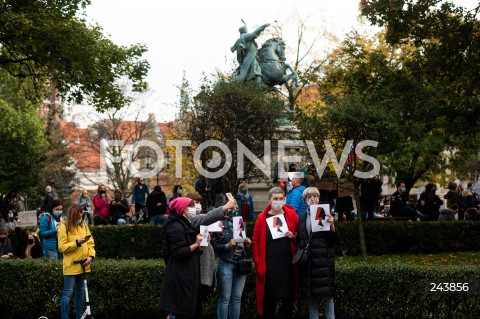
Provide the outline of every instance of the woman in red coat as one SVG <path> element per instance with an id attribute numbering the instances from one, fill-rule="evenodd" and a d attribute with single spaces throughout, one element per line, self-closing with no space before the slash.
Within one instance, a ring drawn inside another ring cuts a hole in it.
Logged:
<path id="1" fill-rule="evenodd" d="M 256 292 L 258 313 L 266 319 L 271 318 L 277 318 L 275 311 L 277 302 L 281 301 L 279 316 L 286 318 L 291 318 L 293 311 L 293 305 L 297 298 L 298 284 L 298 274 L 292 263 L 292 259 L 296 251 L 296 238 L 298 230 L 298 217 L 294 209 L 290 206 L 284 204 L 285 198 L 283 190 L 278 187 L 274 187 L 269 192 L 268 200 L 270 204 L 259 216 L 255 224 L 252 246 L 252 252 L 255 265 L 256 277 Z M 285 219 L 286 225 L 283 224 Z"/>

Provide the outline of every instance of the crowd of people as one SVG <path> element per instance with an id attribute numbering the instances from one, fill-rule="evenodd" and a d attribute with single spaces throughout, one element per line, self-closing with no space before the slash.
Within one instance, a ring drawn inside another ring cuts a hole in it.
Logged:
<path id="1" fill-rule="evenodd" d="M 15 223 L 17 213 L 22 210 L 21 199 L 17 191 L 12 191 L 4 197 L 2 204 L 2 223 L 0 229 L 0 256 L 7 259 L 15 256 L 7 231 L 14 228 L 22 247 L 21 257 L 63 260 L 64 288 L 61 303 L 62 318 L 68 318 L 69 304 L 74 290 L 77 319 L 83 309 L 83 294 L 85 277 L 95 256 L 94 241 L 87 224 L 104 225 L 124 225 L 133 221 L 161 225 L 164 236 L 163 246 L 166 268 L 159 301 L 160 309 L 168 313 L 168 318 L 202 318 L 202 306 L 216 286 L 218 294 L 217 311 L 218 318 L 240 318 L 242 294 L 248 272 L 255 268 L 257 311 L 264 318 L 291 318 L 294 304 L 301 298 L 307 299 L 310 318 L 318 318 L 321 305 L 327 318 L 334 318 L 335 265 L 334 246 L 340 241 L 333 214 L 327 210 L 323 218 L 329 223 L 328 231 L 316 231 L 312 223 L 317 221 L 320 216 L 312 216 L 311 206 L 329 202 L 311 182 L 307 173 L 293 169 L 287 183 L 270 189 L 268 196 L 268 205 L 257 217 L 247 183 L 240 183 L 236 196 L 226 197 L 227 184 L 223 178 L 217 181 L 199 178 L 195 183 L 196 192 L 185 194 L 181 185 L 176 184 L 169 198 L 158 184 L 150 191 L 143 178 L 138 178 L 132 190 L 131 205 L 120 189 L 115 189 L 111 197 L 105 185 L 100 185 L 91 199 L 87 190 L 82 190 L 75 204 L 66 209 L 48 185 L 45 189 L 45 197 L 39 211 L 39 225 L 36 231 L 21 233 Z M 408 196 L 404 181 L 397 181 L 395 191 L 389 198 L 389 207 L 384 215 L 421 221 L 479 220 L 478 206 L 479 199 L 473 188 L 473 183 L 468 183 L 465 190 L 452 181 L 448 186 L 449 191 L 445 194 L 446 206 L 436 193 L 436 184 L 428 184 L 415 202 Z M 383 216 L 378 204 L 382 200 L 380 179 L 375 177 L 362 182 L 362 218 L 368 220 Z M 235 236 L 236 231 L 245 229 L 245 221 L 255 221 L 252 238 Z M 308 262 L 304 264 L 292 264 L 294 255 L 308 248 Z M 219 231 L 201 232 L 201 227 L 218 223 Z M 253 265 L 247 260 L 246 249 L 252 249 Z M 234 224 L 234 217 L 242 218 L 241 225 Z"/>

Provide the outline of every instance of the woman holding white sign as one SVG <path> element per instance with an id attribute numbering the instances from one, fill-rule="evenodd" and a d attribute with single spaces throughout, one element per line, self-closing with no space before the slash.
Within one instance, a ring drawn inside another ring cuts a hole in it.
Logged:
<path id="1" fill-rule="evenodd" d="M 297 249 L 303 249 L 309 244 L 308 253 L 308 260 L 305 266 L 298 266 L 300 275 L 300 294 L 308 299 L 309 309 L 309 318 L 319 319 L 319 306 L 321 299 L 323 302 L 325 315 L 327 319 L 334 319 L 334 304 L 333 299 L 335 279 L 335 270 L 334 247 L 339 241 L 339 235 L 334 224 L 334 219 L 330 212 L 329 205 L 318 205 L 320 194 L 317 188 L 313 187 L 308 187 L 302 194 L 303 199 L 308 205 L 307 211 L 299 216 L 298 226 L 299 230 L 297 240 Z"/>
<path id="2" fill-rule="evenodd" d="M 241 299 L 248 271 L 251 271 L 252 267 L 246 260 L 246 256 L 245 247 L 251 246 L 251 240 L 245 234 L 245 228 L 243 220 L 238 214 L 236 210 L 231 210 L 228 215 L 222 222 L 222 233 L 218 236 L 219 238 L 214 245 L 215 250 L 217 254 L 217 270 L 218 292 L 219 297 L 217 311 L 217 318 L 222 319 L 240 319 Z M 246 263 L 247 267 L 242 271 L 241 263 Z"/>
<path id="3" fill-rule="evenodd" d="M 296 239 L 298 227 L 298 217 L 293 207 L 285 204 L 285 195 L 283 190 L 277 186 L 269 190 L 268 199 L 270 205 L 259 215 L 255 225 L 252 246 L 252 252 L 256 273 L 256 289 L 258 313 L 266 319 L 273 318 L 293 318 L 293 305 L 296 300 L 296 296 L 298 280 L 298 274 L 291 261 L 296 251 Z M 276 316 L 277 302 L 281 302 L 278 316 Z"/>

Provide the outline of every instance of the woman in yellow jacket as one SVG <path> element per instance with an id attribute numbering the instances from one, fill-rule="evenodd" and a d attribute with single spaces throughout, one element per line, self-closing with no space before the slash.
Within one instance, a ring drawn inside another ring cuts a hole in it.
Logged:
<path id="1" fill-rule="evenodd" d="M 82 264 L 73 261 L 87 259 L 83 264 L 86 272 L 90 272 L 90 264 L 95 257 L 94 242 L 88 227 L 84 222 L 82 209 L 79 205 L 75 204 L 70 207 L 67 217 L 58 229 L 58 247 L 60 252 L 63 253 L 63 263 L 64 285 L 63 293 L 61 301 L 61 311 L 62 319 L 68 319 L 69 311 L 69 303 L 75 286 L 75 302 L 76 318 L 80 319 L 83 313 L 84 295 L 84 278 L 85 274 L 83 274 Z"/>

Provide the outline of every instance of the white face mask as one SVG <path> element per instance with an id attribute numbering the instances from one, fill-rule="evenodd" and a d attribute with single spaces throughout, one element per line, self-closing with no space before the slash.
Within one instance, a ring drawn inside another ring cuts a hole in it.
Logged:
<path id="1" fill-rule="evenodd" d="M 188 209 L 186 213 L 184 214 L 186 214 L 188 219 L 190 220 L 197 215 L 196 210 L 196 208 L 194 207 L 188 207 Z"/>
<path id="2" fill-rule="evenodd" d="M 177 192 L 178 195 L 181 195 L 182 193 L 182 189 L 178 189 Z"/>
<path id="3" fill-rule="evenodd" d="M 284 201 L 279 201 L 273 200 L 271 204 L 272 209 L 276 212 L 279 212 L 282 208 L 284 204 Z"/>
<path id="4" fill-rule="evenodd" d="M 195 204 L 196 214 L 200 214 L 202 210 L 202 205 L 200 204 Z"/>
<path id="5" fill-rule="evenodd" d="M 316 203 L 315 204 L 316 198 L 314 197 L 312 197 L 307 200 L 307 205 L 315 205 Z"/>

